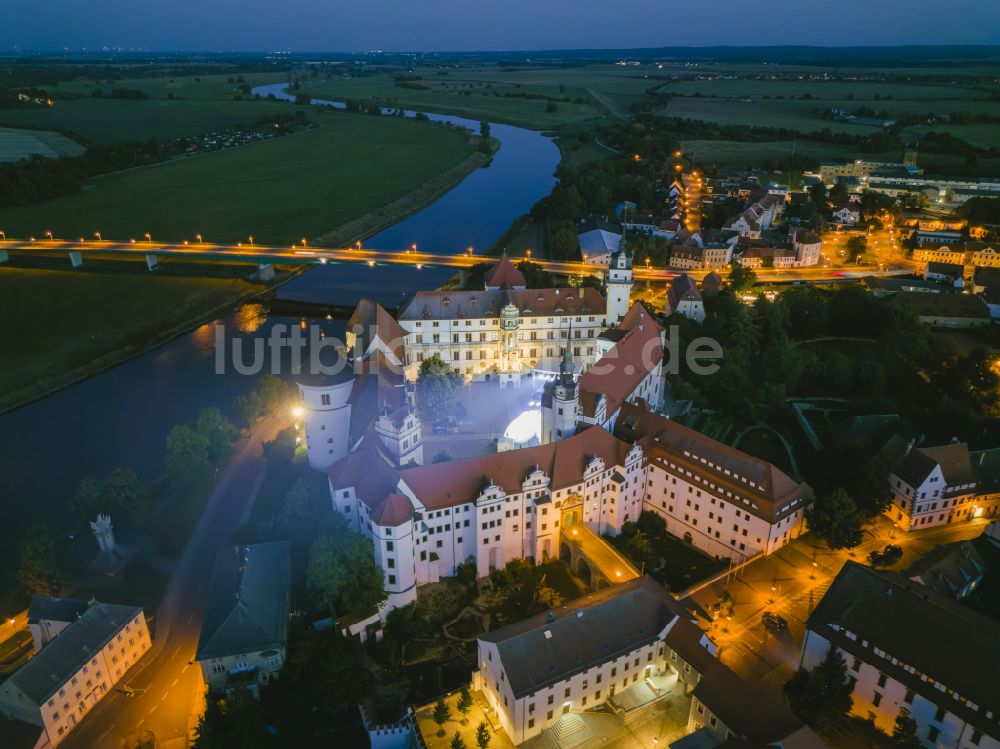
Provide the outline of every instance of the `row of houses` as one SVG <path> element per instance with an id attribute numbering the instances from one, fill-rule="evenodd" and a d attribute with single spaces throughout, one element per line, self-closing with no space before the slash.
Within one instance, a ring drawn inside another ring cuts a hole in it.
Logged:
<path id="1" fill-rule="evenodd" d="M 1000 267 L 1000 244 L 993 242 L 974 241 L 960 242 L 961 235 L 956 233 L 949 233 L 954 235 L 954 241 L 943 241 L 925 242 L 917 245 L 912 252 L 912 259 L 917 262 L 924 263 L 934 262 L 977 267 Z"/>

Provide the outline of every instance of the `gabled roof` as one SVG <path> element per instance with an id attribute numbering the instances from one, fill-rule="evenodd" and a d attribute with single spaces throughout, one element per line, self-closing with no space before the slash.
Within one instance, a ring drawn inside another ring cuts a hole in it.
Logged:
<path id="1" fill-rule="evenodd" d="M 587 465 L 594 457 L 600 458 L 606 467 L 623 464 L 629 447 L 603 429 L 593 427 L 561 441 L 537 446 L 441 463 L 402 469 L 398 475 L 425 507 L 431 510 L 473 502 L 489 484 L 495 484 L 507 493 L 521 492 L 524 479 L 535 470 L 542 470 L 550 479 L 550 492 L 579 483 Z"/>
<path id="2" fill-rule="evenodd" d="M 702 302 L 702 296 L 691 276 L 685 273 L 682 273 L 674 278 L 670 283 L 667 297 L 669 314 L 675 312 L 682 301 Z"/>
<path id="3" fill-rule="evenodd" d="M 335 463 L 328 470 L 328 479 L 332 490 L 354 489 L 357 497 L 372 510 L 378 508 L 385 499 L 396 490 L 399 483 L 399 475 L 379 449 L 379 440 L 367 434 L 362 440 L 358 449 Z"/>
<path id="4" fill-rule="evenodd" d="M 501 309 L 508 304 L 513 304 L 522 315 L 533 316 L 589 315 L 604 316 L 606 309 L 606 300 L 599 291 L 591 287 L 526 290 L 472 291 L 440 291 L 418 292 L 400 314 L 399 320 L 432 320 L 499 317 Z"/>
<path id="5" fill-rule="evenodd" d="M 284 647 L 287 633 L 290 585 L 290 545 L 285 541 L 222 548 L 217 555 L 208 592 L 208 599 L 195 658 L 199 661 L 236 654 L 257 652 Z"/>
<path id="6" fill-rule="evenodd" d="M 894 473 L 914 488 L 919 487 L 937 466 L 940 466 L 946 485 L 950 487 L 970 484 L 974 484 L 976 480 L 967 443 L 953 443 L 939 446 L 916 448 L 910 451 L 894 469 Z"/>
<path id="7" fill-rule="evenodd" d="M 927 272 L 943 275 L 947 275 L 956 278 L 962 277 L 964 273 L 964 266 L 960 264 L 931 261 L 927 263 Z"/>
<path id="8" fill-rule="evenodd" d="M 1000 706 L 1000 691 L 996 687 L 996 676 L 1000 671 L 1000 623 L 897 573 L 874 569 L 853 561 L 847 561 L 807 622 L 808 628 L 896 680 L 990 735 L 995 735 Z M 936 642 L 956 645 L 935 647 Z M 950 691 L 946 694 L 939 690 L 939 685 Z M 992 720 L 987 719 L 986 712 L 992 712 Z M 876 648 L 886 652 L 876 655 Z"/>
<path id="9" fill-rule="evenodd" d="M 981 298 L 970 294 L 937 294 L 922 292 L 901 291 L 892 296 L 891 300 L 893 304 L 899 304 L 911 309 L 919 316 L 926 317 L 946 317 L 980 319 L 988 319 L 990 315 L 988 308 Z"/>
<path id="10" fill-rule="evenodd" d="M 622 235 L 601 229 L 595 229 L 577 235 L 581 253 L 588 255 L 596 255 L 609 254 L 618 250 L 621 244 Z"/>
<path id="11" fill-rule="evenodd" d="M 346 329 L 357 336 L 356 353 L 357 357 L 363 357 L 377 337 L 399 362 L 404 362 L 404 340 L 406 334 L 395 319 L 380 305 L 369 299 L 360 299 L 348 322 Z"/>
<path id="12" fill-rule="evenodd" d="M 33 595 L 28 610 L 28 620 L 29 624 L 37 623 L 42 620 L 61 622 L 73 622 L 86 611 L 90 604 L 85 600 Z"/>
<path id="13" fill-rule="evenodd" d="M 591 667 L 611 660 L 658 639 L 665 628 L 678 620 L 690 621 L 690 613 L 658 583 L 647 575 L 622 584 L 612 586 L 481 636 L 481 641 L 495 645 L 515 699 Z"/>
<path id="14" fill-rule="evenodd" d="M 592 417 L 596 416 L 599 396 L 603 396 L 606 402 L 606 415 L 610 416 L 617 411 L 627 398 L 650 372 L 651 368 L 662 361 L 663 352 L 661 336 L 663 329 L 643 306 L 635 304 L 623 319 L 621 327 L 630 326 L 626 335 L 580 377 L 578 384 L 580 393 L 580 403 L 585 416 Z"/>
<path id="15" fill-rule="evenodd" d="M 94 603 L 37 654 L 9 678 L 5 683 L 16 688 L 35 705 L 41 705 L 105 646 L 124 626 L 142 613 L 141 607 Z"/>
<path id="16" fill-rule="evenodd" d="M 485 273 L 485 285 L 488 290 L 521 289 L 526 288 L 526 280 L 524 276 L 514 265 L 505 254 Z"/>
<path id="17" fill-rule="evenodd" d="M 743 506 L 749 512 L 770 522 L 797 503 L 808 503 L 814 496 L 808 484 L 797 482 L 775 466 L 648 410 L 642 405 L 624 404 L 614 431 L 619 438 L 640 444 L 651 464 L 667 461 L 707 480 L 701 482 L 702 490 Z"/>

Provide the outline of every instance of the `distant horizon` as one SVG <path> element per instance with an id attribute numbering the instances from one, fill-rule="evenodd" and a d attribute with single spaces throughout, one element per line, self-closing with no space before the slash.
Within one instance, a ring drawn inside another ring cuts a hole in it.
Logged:
<path id="1" fill-rule="evenodd" d="M 930 36 L 937 45 L 1000 45 L 1000 5 L 994 0 L 953 0 L 946 5 L 936 0 L 841 0 L 835 11 L 798 0 L 777 0 L 764 12 L 750 11 L 742 0 L 703 0 L 699 3 L 665 3 L 660 0 L 628 0 L 612 8 L 596 0 L 510 0 L 469 3 L 465 0 L 426 0 L 420 4 L 407 4 L 394 0 L 367 0 L 363 3 L 340 0 L 287 0 L 279 5 L 265 0 L 178 0 L 138 3 L 133 0 L 97 0 L 85 4 L 75 0 L 5 0 L 0 13 L 0 49 L 23 51 L 98 51 L 113 50 L 239 53 L 295 49 L 354 54 L 374 50 L 401 52 L 516 52 L 534 50 L 603 50 L 667 48 L 680 42 L 687 48 L 711 47 L 738 40 L 745 47 L 785 46 L 790 38 L 806 46 L 835 48 L 921 45 Z"/>

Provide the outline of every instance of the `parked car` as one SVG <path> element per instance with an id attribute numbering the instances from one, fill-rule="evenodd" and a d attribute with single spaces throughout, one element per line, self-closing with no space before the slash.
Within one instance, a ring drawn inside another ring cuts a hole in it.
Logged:
<path id="1" fill-rule="evenodd" d="M 890 566 L 896 563 L 902 556 L 903 552 L 902 548 L 897 545 L 889 544 L 881 550 L 875 550 L 869 553 L 867 559 L 869 564 L 874 567 L 881 566 Z"/>
<path id="2" fill-rule="evenodd" d="M 888 544 L 883 550 L 883 555 L 892 560 L 888 563 L 893 563 L 901 558 L 903 554 L 903 550 L 900 546 L 893 544 Z"/>
<path id="3" fill-rule="evenodd" d="M 787 630 L 788 624 L 786 620 L 779 615 L 769 611 L 765 611 L 762 616 L 762 622 L 766 628 L 775 632 L 781 632 Z"/>

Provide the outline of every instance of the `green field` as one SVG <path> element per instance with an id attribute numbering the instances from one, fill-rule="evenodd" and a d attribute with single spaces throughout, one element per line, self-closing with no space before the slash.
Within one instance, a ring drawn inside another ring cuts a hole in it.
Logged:
<path id="1" fill-rule="evenodd" d="M 137 100 L 81 98 L 55 101 L 53 106 L 0 110 L 0 126 L 41 128 L 68 131 L 98 143 L 113 143 L 125 141 L 144 141 L 154 137 L 163 140 L 197 135 L 239 124 L 249 124 L 277 114 L 293 112 L 293 105 L 278 102 L 236 101 L 230 99 L 208 100 L 167 100 L 159 99 Z"/>
<path id="2" fill-rule="evenodd" d="M 49 94 L 57 99 L 66 95 L 76 95 L 91 96 L 95 89 L 100 89 L 106 97 L 114 89 L 129 89 L 140 90 L 154 99 L 166 99 L 171 95 L 177 99 L 219 100 L 229 98 L 240 92 L 237 77 L 243 78 L 245 84 L 251 87 L 288 81 L 287 73 L 234 73 L 232 74 L 217 74 L 201 76 L 168 76 L 98 80 L 80 78 L 61 82 L 46 89 Z"/>
<path id="3" fill-rule="evenodd" d="M 0 128 L 0 162 L 12 162 L 35 155 L 51 158 L 80 155 L 86 150 L 83 146 L 67 137 L 58 133 L 47 131 L 24 130 L 7 128 Z"/>
<path id="4" fill-rule="evenodd" d="M 316 98 L 376 101 L 385 106 L 396 106 L 423 111 L 448 113 L 477 119 L 482 118 L 538 129 L 554 129 L 583 124 L 606 124 L 624 119 L 631 102 L 638 100 L 651 83 L 641 78 L 628 77 L 610 66 L 564 70 L 502 69 L 494 68 L 472 69 L 456 68 L 442 69 L 448 75 L 440 75 L 437 70 L 416 69 L 420 79 L 412 82 L 427 89 L 419 90 L 398 85 L 394 79 L 398 72 L 354 78 L 336 78 L 303 85 L 305 90 Z M 534 96 L 573 100 L 555 102 L 556 111 L 548 112 L 549 100 Z"/>
<path id="5" fill-rule="evenodd" d="M 262 286 L 232 275 L 237 270 L 241 276 L 253 268 L 231 265 L 230 277 L 171 276 L 140 271 L 127 272 L 48 270 L 0 265 L 0 315 L 8 322 L 5 348 L 8 354 L 0 371 L 0 412 L 28 399 L 35 398 L 139 353 L 185 327 L 198 323 L 204 316 L 262 290 Z"/>
<path id="6" fill-rule="evenodd" d="M 159 240 L 192 240 L 199 232 L 207 241 L 236 243 L 252 235 L 261 243 L 284 243 L 317 236 L 403 197 L 461 163 L 475 151 L 466 133 L 431 123 L 329 111 L 310 113 L 320 127 L 280 138 L 152 166 L 105 175 L 89 181 L 82 193 L 0 212 L 0 227 L 10 236 L 26 236 L 51 231 L 62 237 L 89 237 L 98 230 L 107 238 L 141 238 L 146 231 Z"/>

